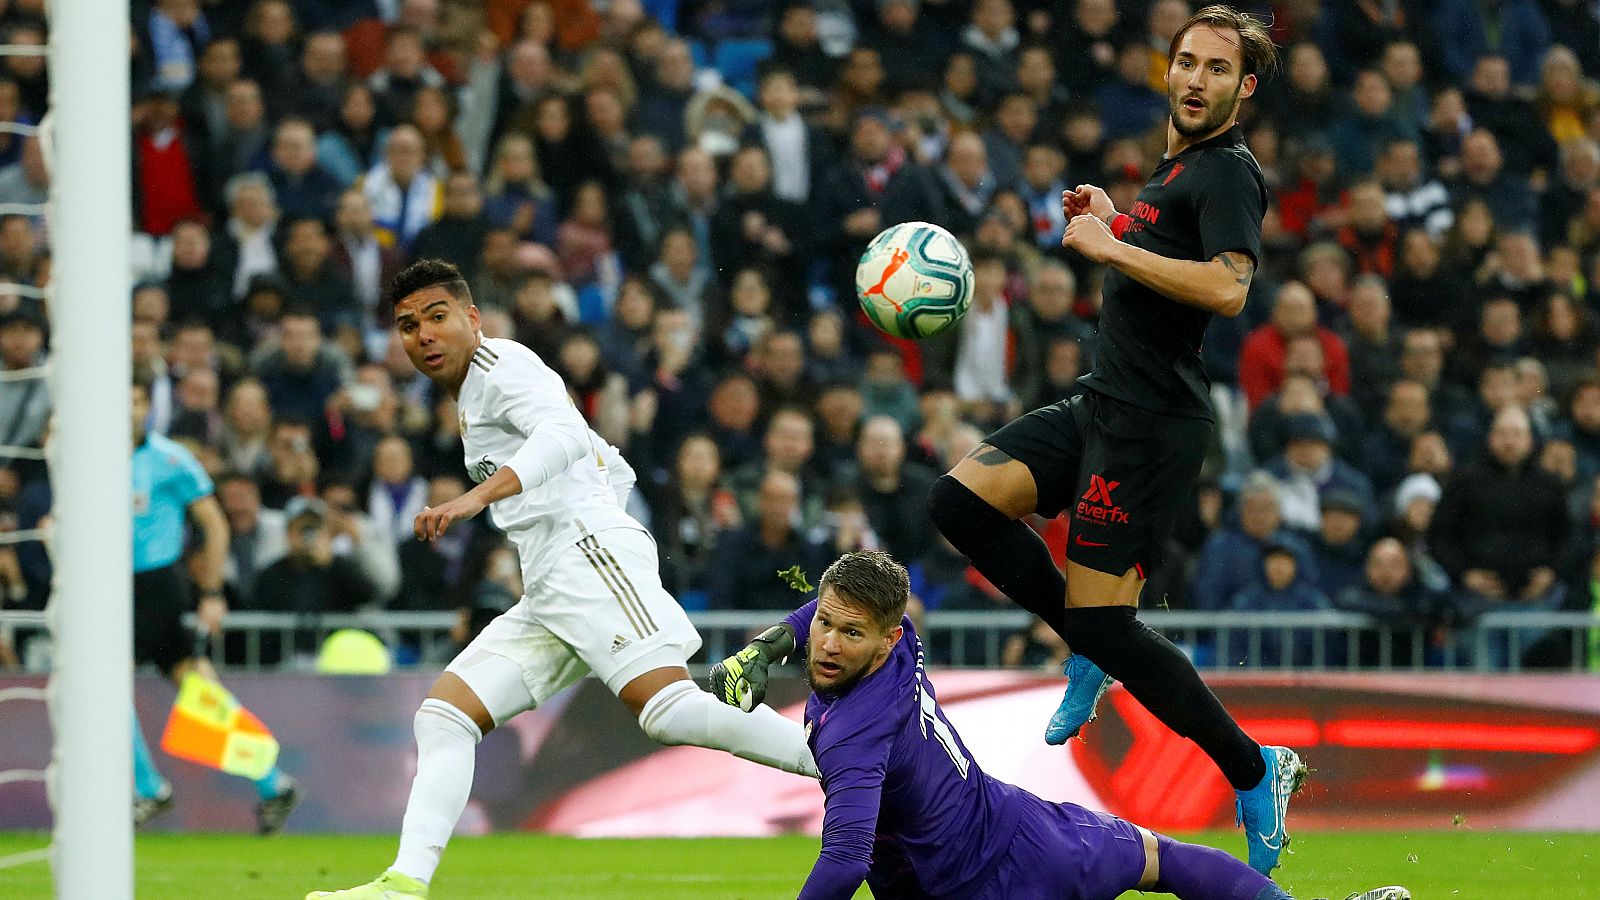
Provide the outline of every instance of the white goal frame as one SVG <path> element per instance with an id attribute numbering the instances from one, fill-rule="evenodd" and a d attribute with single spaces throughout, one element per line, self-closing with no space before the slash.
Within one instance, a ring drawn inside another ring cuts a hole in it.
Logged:
<path id="1" fill-rule="evenodd" d="M 48 57 L 52 88 L 49 139 L 44 148 L 52 169 L 50 228 L 54 262 L 51 295 L 54 425 L 50 456 L 54 500 L 52 553 L 55 580 L 49 615 L 54 635 L 54 666 L 49 701 L 55 741 L 49 792 L 56 819 L 51 857 L 56 895 L 64 900 L 122 900 L 133 897 L 132 784 L 129 724 L 132 707 L 132 581 L 130 409 L 130 182 L 129 0 L 52 0 Z"/>

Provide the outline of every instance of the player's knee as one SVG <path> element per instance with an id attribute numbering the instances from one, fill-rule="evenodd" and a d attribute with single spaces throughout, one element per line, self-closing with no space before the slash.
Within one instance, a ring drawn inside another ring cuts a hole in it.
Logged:
<path id="1" fill-rule="evenodd" d="M 1067 608 L 1063 614 L 1061 635 L 1075 653 L 1080 653 L 1104 669 L 1106 665 L 1099 661 L 1106 656 L 1119 653 L 1129 648 L 1129 637 L 1145 626 L 1136 619 L 1137 609 L 1127 606 Z"/>
<path id="2" fill-rule="evenodd" d="M 425 748 L 443 741 L 466 739 L 475 744 L 482 740 L 483 732 L 470 715 L 446 701 L 434 698 L 428 698 L 423 701 L 414 717 L 414 732 L 419 748 Z"/>
<path id="3" fill-rule="evenodd" d="M 996 529 L 1012 521 L 999 510 L 951 475 L 946 474 L 937 478 L 929 492 L 928 511 L 931 519 L 940 532 L 957 548 L 962 548 L 993 534 Z"/>
<path id="4" fill-rule="evenodd" d="M 715 699 L 688 681 L 675 681 L 662 688 L 644 704 L 639 716 L 639 723 L 644 733 L 659 745 L 672 746 L 704 743 L 706 727 L 703 707 L 706 702 L 715 703 Z"/>

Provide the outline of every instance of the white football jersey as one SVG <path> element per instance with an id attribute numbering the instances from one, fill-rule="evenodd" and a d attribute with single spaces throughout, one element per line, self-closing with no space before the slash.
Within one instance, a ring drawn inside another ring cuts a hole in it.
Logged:
<path id="1" fill-rule="evenodd" d="M 528 486 L 538 472 L 517 472 L 525 490 L 491 504 L 493 519 L 519 546 L 523 573 L 537 576 L 558 550 L 586 535 L 612 527 L 644 528 L 619 506 L 617 493 L 607 477 L 605 454 L 613 449 L 593 433 L 572 403 L 562 378 L 525 346 L 507 339 L 484 338 L 474 355 L 459 393 L 458 404 L 467 472 L 476 484 L 488 479 L 533 440 L 564 449 L 568 464 L 539 485 Z"/>

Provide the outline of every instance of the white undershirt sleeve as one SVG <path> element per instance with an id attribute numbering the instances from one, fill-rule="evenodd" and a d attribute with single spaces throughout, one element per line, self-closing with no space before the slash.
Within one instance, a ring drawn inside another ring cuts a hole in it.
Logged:
<path id="1" fill-rule="evenodd" d="M 580 459 L 597 452 L 590 439 L 590 428 L 571 402 L 562 379 L 538 359 L 508 354 L 497 362 L 489 380 L 494 407 L 507 422 L 527 438 L 506 464 L 517 474 L 523 492 L 539 487 Z"/>

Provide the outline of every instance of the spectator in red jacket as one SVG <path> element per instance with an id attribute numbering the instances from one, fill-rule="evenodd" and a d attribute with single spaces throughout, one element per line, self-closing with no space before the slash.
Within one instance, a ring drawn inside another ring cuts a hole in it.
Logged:
<path id="1" fill-rule="evenodd" d="M 1308 288 L 1298 282 L 1287 282 L 1279 291 L 1269 321 L 1252 331 L 1246 338 L 1240 353 L 1239 382 L 1251 410 L 1280 388 L 1285 374 L 1286 349 L 1291 339 L 1303 335 L 1314 335 L 1322 346 L 1324 358 L 1324 377 L 1330 391 L 1343 397 L 1350 390 L 1350 378 L 1348 352 L 1343 340 L 1330 330 L 1318 325 L 1315 299 Z"/>

